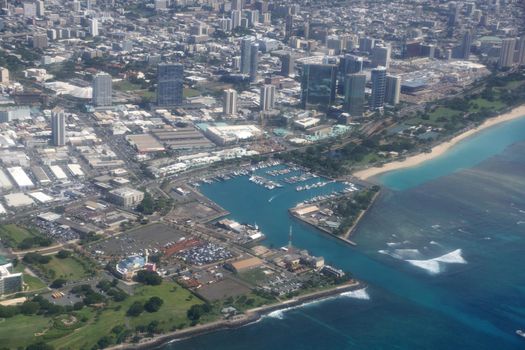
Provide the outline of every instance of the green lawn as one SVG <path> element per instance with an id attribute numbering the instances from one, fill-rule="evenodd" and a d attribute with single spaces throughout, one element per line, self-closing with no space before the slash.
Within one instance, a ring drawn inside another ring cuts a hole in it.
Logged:
<path id="1" fill-rule="evenodd" d="M 7 224 L 3 225 L 0 225 L 0 237 L 2 241 L 6 240 L 11 247 L 15 247 L 23 241 L 24 239 L 33 237 L 39 234 L 36 231 L 30 230 L 15 224 Z"/>
<path id="2" fill-rule="evenodd" d="M 191 88 L 184 88 L 183 93 L 183 95 L 185 98 L 189 98 L 199 96 L 201 95 L 199 91 Z"/>
<path id="3" fill-rule="evenodd" d="M 61 259 L 54 256 L 48 264 L 42 265 L 44 271 L 47 271 L 46 275 L 51 279 L 62 278 L 73 281 L 79 280 L 89 276 L 90 275 L 89 270 L 88 272 L 89 267 L 88 263 L 82 260 L 74 255 L 65 259 Z"/>
<path id="4" fill-rule="evenodd" d="M 140 90 L 143 88 L 140 85 L 136 84 L 133 83 L 128 80 L 122 80 L 117 82 L 112 86 L 117 90 L 126 92 Z"/>
<path id="5" fill-rule="evenodd" d="M 47 329 L 51 326 L 52 322 L 50 318 L 46 318 L 42 316 L 27 316 L 19 315 L 14 317 L 6 319 L 0 319 L 0 346 L 4 348 L 13 349 L 29 344 L 35 341 L 35 333 L 40 333 Z"/>
<path id="6" fill-rule="evenodd" d="M 254 286 L 256 286 L 260 283 L 265 281 L 269 278 L 268 277 L 264 272 L 264 268 L 254 268 L 256 269 L 252 269 L 239 273 L 238 276 L 239 278 L 249 283 Z"/>
<path id="7" fill-rule="evenodd" d="M 111 329 L 117 325 L 128 325 L 132 330 L 138 325 L 146 325 L 155 320 L 160 321 L 160 326 L 163 331 L 168 331 L 181 326 L 181 325 L 188 326 L 189 322 L 186 317 L 186 312 L 192 305 L 202 303 L 202 301 L 195 297 L 188 291 L 177 284 L 172 282 L 165 281 L 159 286 L 141 286 L 137 287 L 135 295 L 131 296 L 122 303 L 117 303 L 111 302 L 108 309 L 101 311 L 99 315 L 90 309 L 85 309 L 81 312 L 89 318 L 88 322 L 74 332 L 53 340 L 50 342 L 57 349 L 81 349 L 85 348 L 90 349 L 102 336 L 110 334 Z M 129 318 L 126 316 L 126 312 L 131 304 L 136 301 L 145 301 L 153 296 L 157 296 L 163 299 L 164 303 L 158 312 L 152 313 L 144 312 L 139 317 Z"/>

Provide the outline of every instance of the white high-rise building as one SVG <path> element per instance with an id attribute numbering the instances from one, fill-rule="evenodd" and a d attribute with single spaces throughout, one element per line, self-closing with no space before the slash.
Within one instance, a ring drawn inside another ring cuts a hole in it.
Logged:
<path id="1" fill-rule="evenodd" d="M 0 83 L 4 84 L 9 83 L 9 70 L 6 68 L 0 67 Z"/>
<path id="2" fill-rule="evenodd" d="M 274 109 L 275 107 L 275 101 L 276 87 L 273 85 L 269 85 L 269 84 L 262 87 L 261 86 L 260 101 L 260 105 L 261 111 L 270 111 Z"/>
<path id="3" fill-rule="evenodd" d="M 237 91 L 233 89 L 227 89 L 224 93 L 223 112 L 224 116 L 230 117 L 233 116 L 237 115 Z"/>
<path id="4" fill-rule="evenodd" d="M 385 102 L 390 105 L 393 106 L 397 105 L 399 102 L 400 98 L 401 82 L 401 78 L 398 76 L 391 75 L 387 75 L 386 80 L 386 85 Z"/>
<path id="5" fill-rule="evenodd" d="M 36 8 L 36 15 L 40 18 L 44 16 L 45 12 L 45 5 L 43 0 L 39 0 L 35 2 Z"/>
<path id="6" fill-rule="evenodd" d="M 92 86 L 92 103 L 96 106 L 111 106 L 112 102 L 112 76 L 106 73 L 102 72 L 95 75 L 93 79 Z"/>
<path id="7" fill-rule="evenodd" d="M 95 18 L 94 18 L 90 20 L 89 25 L 90 23 L 89 31 L 92 37 L 95 37 L 99 35 L 99 31 L 98 20 Z"/>
<path id="8" fill-rule="evenodd" d="M 31 2 L 24 2 L 23 5 L 23 13 L 24 17 L 33 18 L 37 16 L 37 6 L 35 3 Z"/>
<path id="9" fill-rule="evenodd" d="M 52 137 L 53 145 L 58 146 L 64 146 L 66 142 L 66 134 L 65 136 L 66 131 L 65 126 L 66 118 L 65 114 L 63 110 L 59 108 L 52 109 L 52 121 L 51 125 L 52 129 Z"/>
<path id="10" fill-rule="evenodd" d="M 241 26 L 242 12 L 243 11 L 237 10 L 233 10 L 231 13 L 231 26 L 232 30 L 240 26 Z"/>
<path id="11" fill-rule="evenodd" d="M 500 51 L 500 55 L 498 63 L 498 67 L 501 68 L 507 68 L 512 66 L 514 62 L 514 52 L 516 44 L 516 39 L 514 38 L 506 38 L 502 40 L 502 42 Z"/>
<path id="12" fill-rule="evenodd" d="M 382 66 L 388 68 L 389 66 L 391 53 L 391 49 L 390 45 L 380 46 L 376 45 L 372 50 L 372 57 L 371 61 L 373 67 L 377 67 Z"/>

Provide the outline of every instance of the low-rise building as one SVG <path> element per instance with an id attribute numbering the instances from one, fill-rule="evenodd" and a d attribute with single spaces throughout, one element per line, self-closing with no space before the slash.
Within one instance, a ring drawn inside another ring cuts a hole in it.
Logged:
<path id="1" fill-rule="evenodd" d="M 126 207 L 134 207 L 140 203 L 144 198 L 144 192 L 140 191 L 127 187 L 123 187 L 109 191 L 108 195 L 110 201 L 118 205 Z"/>

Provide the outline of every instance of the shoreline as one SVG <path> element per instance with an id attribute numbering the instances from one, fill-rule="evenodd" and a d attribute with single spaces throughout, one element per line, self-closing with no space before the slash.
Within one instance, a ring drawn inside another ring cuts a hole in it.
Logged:
<path id="1" fill-rule="evenodd" d="M 505 122 L 525 117 L 525 104 L 512 108 L 512 109 L 504 113 L 494 117 L 486 119 L 482 124 L 471 128 L 453 137 L 449 141 L 444 141 L 434 146 L 429 153 L 424 152 L 412 155 L 403 160 L 396 160 L 386 163 L 380 167 L 372 167 L 354 172 L 352 175 L 362 180 L 367 180 L 378 175 L 388 172 L 417 166 L 427 161 L 438 157 L 444 154 L 451 148 L 462 141 L 486 129 Z"/>
<path id="2" fill-rule="evenodd" d="M 341 294 L 345 292 L 354 291 L 366 288 L 366 285 L 359 281 L 351 280 L 348 282 L 329 289 L 313 292 L 284 301 L 248 310 L 230 320 L 220 320 L 202 324 L 176 331 L 157 335 L 142 342 L 136 344 L 130 343 L 125 343 L 113 346 L 107 349 L 116 350 L 126 350 L 131 349 L 135 350 L 144 349 L 156 349 L 174 341 L 187 339 L 214 332 L 219 331 L 239 328 L 257 322 L 267 315 L 274 311 L 287 309 L 293 307 L 299 306 L 306 303 L 316 301 L 321 301 Z"/>

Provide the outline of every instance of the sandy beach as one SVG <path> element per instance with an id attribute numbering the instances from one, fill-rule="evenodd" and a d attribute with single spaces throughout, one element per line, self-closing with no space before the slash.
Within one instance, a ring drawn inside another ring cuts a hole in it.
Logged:
<path id="1" fill-rule="evenodd" d="M 522 105 L 513 109 L 508 112 L 492 118 L 488 119 L 477 127 L 470 129 L 459 135 L 432 148 L 431 152 L 417 154 L 400 161 L 393 161 L 386 164 L 381 167 L 373 167 L 355 172 L 353 175 L 358 178 L 365 180 L 383 173 L 395 170 L 417 166 L 424 162 L 440 156 L 452 147 L 463 140 L 483 130 L 504 122 L 516 119 L 525 116 L 525 105 Z"/>

